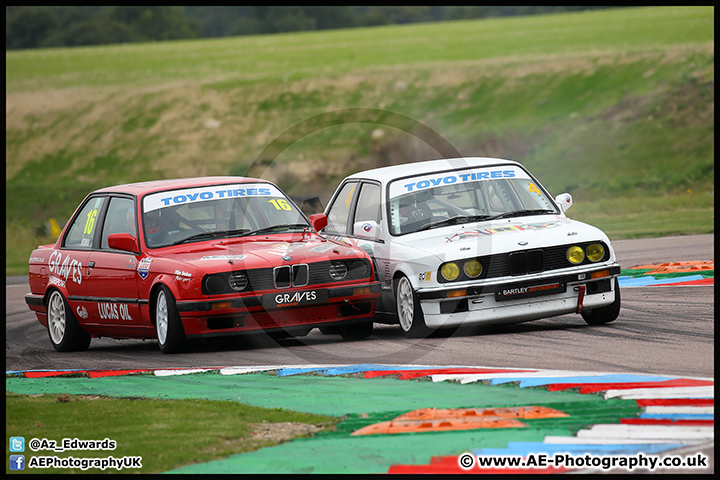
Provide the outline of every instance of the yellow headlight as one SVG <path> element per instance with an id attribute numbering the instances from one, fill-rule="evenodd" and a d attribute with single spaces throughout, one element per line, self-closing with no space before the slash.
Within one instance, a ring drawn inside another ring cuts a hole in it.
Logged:
<path id="1" fill-rule="evenodd" d="M 592 262 L 596 262 L 600 260 L 604 257 L 605 252 L 603 246 L 600 244 L 590 244 L 586 249 L 587 258 Z"/>
<path id="2" fill-rule="evenodd" d="M 578 246 L 571 246 L 566 253 L 567 259 L 573 264 L 578 264 L 582 262 L 585 256 L 584 252 L 582 248 Z"/>
<path id="3" fill-rule="evenodd" d="M 482 264 L 477 260 L 473 259 L 465 262 L 463 268 L 466 275 L 471 278 L 475 278 L 482 273 Z"/>
<path id="4" fill-rule="evenodd" d="M 441 271 L 444 278 L 449 281 L 455 280 L 459 275 L 459 268 L 457 264 L 451 262 L 443 265 Z"/>

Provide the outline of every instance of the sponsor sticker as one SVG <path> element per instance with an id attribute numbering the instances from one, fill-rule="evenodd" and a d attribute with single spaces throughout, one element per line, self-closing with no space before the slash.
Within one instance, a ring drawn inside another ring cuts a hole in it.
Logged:
<path id="1" fill-rule="evenodd" d="M 529 284 L 501 286 L 495 293 L 496 301 L 503 301 L 562 293 L 566 292 L 566 284 L 562 279 L 541 284 Z"/>
<path id="2" fill-rule="evenodd" d="M 390 184 L 389 198 L 393 198 L 404 194 L 441 186 L 472 182 L 492 180 L 500 178 L 530 178 L 525 171 L 515 166 L 504 166 L 502 167 L 488 167 L 476 169 L 461 170 L 456 172 L 442 173 L 433 173 L 394 182 Z"/>
<path id="3" fill-rule="evenodd" d="M 336 246 L 330 242 L 326 242 L 319 245 L 309 249 L 309 251 L 321 253 L 324 253 L 331 250 Z"/>
<path id="4" fill-rule="evenodd" d="M 264 308 L 269 309 L 295 307 L 314 304 L 327 303 L 328 299 L 328 293 L 326 289 L 312 290 L 291 292 L 287 292 L 272 294 L 266 294 L 262 296 L 262 300 Z"/>
<path id="5" fill-rule="evenodd" d="M 55 250 L 50 256 L 49 261 L 49 271 L 66 281 L 70 279 L 78 285 L 82 283 L 82 263 L 68 255 L 64 257 L 62 253 Z"/>
<path id="6" fill-rule="evenodd" d="M 149 268 L 152 262 L 152 258 L 144 258 L 139 262 L 138 267 L 138 272 L 139 276 L 143 279 L 147 278 L 149 274 Z"/>
<path id="7" fill-rule="evenodd" d="M 151 194 L 145 197 L 143 203 L 143 209 L 144 213 L 160 209 L 166 207 L 223 199 L 245 197 L 278 197 L 284 200 L 285 196 L 277 188 L 272 185 L 265 183 L 246 183 L 244 184 L 237 184 L 199 187 L 162 192 Z"/>
<path id="8" fill-rule="evenodd" d="M 215 255 L 213 256 L 204 256 L 199 259 L 201 260 L 242 260 L 246 258 L 246 255 Z"/>
<path id="9" fill-rule="evenodd" d="M 124 320 L 131 321 L 133 320 L 129 313 L 129 308 L 127 304 L 120 304 L 104 302 L 105 303 L 98 303 L 98 312 L 101 319 L 106 320 Z"/>

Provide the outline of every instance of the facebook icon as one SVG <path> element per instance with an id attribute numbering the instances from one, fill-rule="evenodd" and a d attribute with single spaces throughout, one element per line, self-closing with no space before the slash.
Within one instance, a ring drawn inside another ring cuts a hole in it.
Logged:
<path id="1" fill-rule="evenodd" d="M 11 470 L 24 470 L 25 466 L 25 460 L 24 455 L 11 455 L 10 458 L 10 465 L 9 465 Z"/>

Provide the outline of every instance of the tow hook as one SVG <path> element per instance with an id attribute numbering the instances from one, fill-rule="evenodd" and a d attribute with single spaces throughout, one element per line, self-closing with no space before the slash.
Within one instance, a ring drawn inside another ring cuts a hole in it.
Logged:
<path id="1" fill-rule="evenodd" d="M 576 311 L 575 313 L 578 314 L 582 313 L 584 307 L 583 306 L 583 302 L 586 288 L 584 285 L 582 286 L 577 287 L 579 291 L 578 300 Z"/>

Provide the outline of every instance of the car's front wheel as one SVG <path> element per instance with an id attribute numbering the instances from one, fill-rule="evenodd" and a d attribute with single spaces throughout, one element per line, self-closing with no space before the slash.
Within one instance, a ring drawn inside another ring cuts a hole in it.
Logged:
<path id="1" fill-rule="evenodd" d="M 88 350 L 91 340 L 91 336 L 81 328 L 63 295 L 57 290 L 53 290 L 48 299 L 47 314 L 47 324 L 50 340 L 54 348 L 59 352 L 80 351 Z"/>
<path id="2" fill-rule="evenodd" d="M 581 315 L 588 325 L 599 325 L 609 323 L 617 319 L 618 318 L 621 306 L 621 299 L 618 279 L 615 277 L 615 299 L 613 303 L 607 306 L 586 311 L 582 311 Z"/>
<path id="3" fill-rule="evenodd" d="M 174 297 L 167 287 L 163 285 L 158 292 L 155 302 L 155 321 L 157 337 L 160 350 L 164 353 L 175 353 L 187 350 L 188 343 L 176 305 Z"/>
<path id="4" fill-rule="evenodd" d="M 396 311 L 400 325 L 407 336 L 414 337 L 426 337 L 430 332 L 424 321 L 424 316 L 417 296 L 408 278 L 402 275 L 396 282 L 395 287 L 395 297 Z"/>

